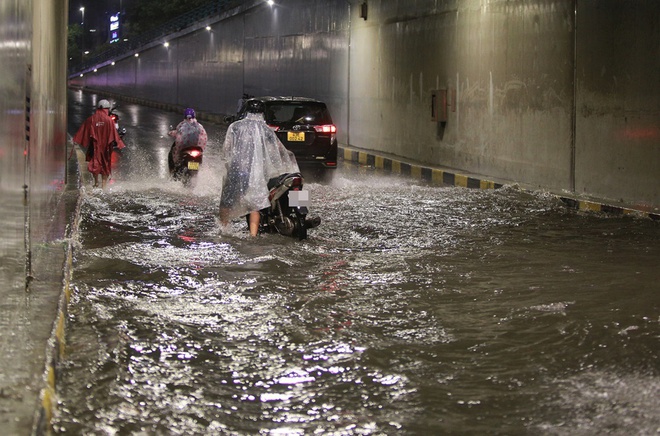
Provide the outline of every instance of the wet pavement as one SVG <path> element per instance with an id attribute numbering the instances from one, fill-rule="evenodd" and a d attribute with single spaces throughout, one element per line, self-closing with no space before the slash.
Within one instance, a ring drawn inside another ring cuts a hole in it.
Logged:
<path id="1" fill-rule="evenodd" d="M 657 267 L 660 256 L 660 230 L 656 221 L 626 216 L 615 217 L 570 210 L 552 195 L 525 193 L 515 189 L 481 190 L 439 186 L 343 163 L 331 182 L 310 181 L 311 211 L 324 219 L 305 242 L 270 234 L 248 239 L 244 221 L 235 221 L 229 229 L 220 229 L 216 219 L 222 173 L 217 155 L 224 128 L 207 123 L 209 147 L 197 185 L 190 189 L 167 179 L 166 156 L 170 143 L 163 135 L 178 115 L 127 104 L 120 109 L 127 128 L 127 150 L 118 156 L 114 180 L 108 191 L 85 189 L 74 259 L 73 294 L 55 427 L 62 434 L 589 434 L 655 434 L 660 428 L 660 384 L 659 371 L 660 302 Z M 70 119 L 83 114 L 87 95 L 80 94 Z"/>
<path id="2" fill-rule="evenodd" d="M 77 213 L 78 197 L 78 164 L 75 158 L 68 162 L 68 182 L 59 193 L 53 195 L 50 214 L 42 229 L 36 229 L 46 234 L 45 242 L 31 244 L 31 253 L 29 267 L 25 254 L 24 226 L 10 226 L 11 220 L 6 220 L 3 232 L 4 242 L 0 267 L 0 280 L 5 286 L 0 289 L 0 409 L 0 433 L 10 435 L 30 434 L 40 424 L 44 424 L 44 410 L 39 408 L 43 403 L 43 391 L 46 386 L 46 367 L 52 360 L 51 355 L 54 350 L 52 343 L 54 326 L 62 298 L 63 269 L 70 247 L 71 226 Z M 0 205 L 4 217 L 18 211 L 9 209 L 8 203 Z M 26 271 L 31 271 L 26 281 Z"/>

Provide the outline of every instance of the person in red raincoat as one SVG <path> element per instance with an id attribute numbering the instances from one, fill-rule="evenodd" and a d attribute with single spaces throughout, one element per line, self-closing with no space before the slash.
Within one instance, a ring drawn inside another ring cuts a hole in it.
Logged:
<path id="1" fill-rule="evenodd" d="M 73 142 L 78 144 L 86 149 L 86 158 L 88 170 L 94 176 L 94 187 L 98 187 L 98 176 L 101 175 L 101 187 L 105 188 L 109 177 L 111 173 L 111 156 L 114 145 L 121 149 L 125 146 L 115 127 L 115 125 L 109 114 L 111 106 L 108 100 L 103 99 L 98 104 L 97 109 L 94 114 L 87 119 L 81 126 L 76 134 L 73 138 Z"/>

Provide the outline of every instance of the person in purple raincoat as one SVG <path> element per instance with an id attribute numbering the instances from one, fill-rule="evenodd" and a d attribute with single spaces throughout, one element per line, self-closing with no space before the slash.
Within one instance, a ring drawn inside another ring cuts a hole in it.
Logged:
<path id="1" fill-rule="evenodd" d="M 203 126 L 197 120 L 194 108 L 186 108 L 184 112 L 184 119 L 176 127 L 167 134 L 175 139 L 167 159 L 171 168 L 178 165 L 181 158 L 180 150 L 193 146 L 199 146 L 204 151 L 208 140 L 208 136 Z"/>

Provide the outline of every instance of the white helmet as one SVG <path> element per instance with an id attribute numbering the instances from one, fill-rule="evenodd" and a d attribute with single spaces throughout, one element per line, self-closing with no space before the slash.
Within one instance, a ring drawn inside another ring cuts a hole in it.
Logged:
<path id="1" fill-rule="evenodd" d="M 110 109 L 111 107 L 111 105 L 109 101 L 105 99 L 102 99 L 98 104 L 98 108 Z"/>

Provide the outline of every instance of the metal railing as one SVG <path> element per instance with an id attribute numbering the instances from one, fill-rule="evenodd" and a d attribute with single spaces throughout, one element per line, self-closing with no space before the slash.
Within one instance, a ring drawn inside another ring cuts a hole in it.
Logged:
<path id="1" fill-rule="evenodd" d="M 162 38 L 167 35 L 181 31 L 201 21 L 218 15 L 246 1 L 244 0 L 216 0 L 216 1 L 189 11 L 184 14 L 157 27 L 151 30 L 141 34 L 126 41 L 122 41 L 112 44 L 110 48 L 85 60 L 82 62 L 69 67 L 69 75 L 87 71 L 93 67 L 122 57 Z"/>

